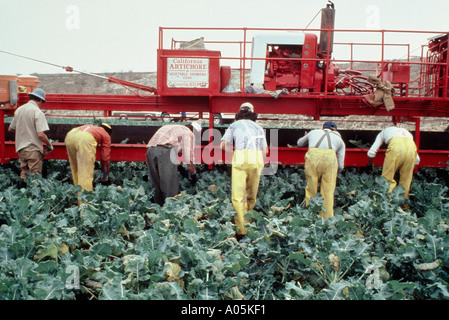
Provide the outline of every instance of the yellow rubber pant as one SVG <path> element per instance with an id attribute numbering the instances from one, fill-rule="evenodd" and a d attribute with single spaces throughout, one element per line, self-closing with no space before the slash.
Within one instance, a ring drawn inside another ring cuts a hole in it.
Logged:
<path id="1" fill-rule="evenodd" d="M 326 219 L 333 216 L 334 197 L 338 168 L 338 164 L 335 151 L 331 149 L 326 149 L 310 148 L 305 155 L 305 172 L 307 185 L 305 192 L 305 199 L 307 207 L 311 197 L 316 197 L 318 190 L 318 185 L 320 182 L 320 192 L 323 199 L 323 206 L 326 212 L 327 213 L 320 212 L 321 216 Z"/>
<path id="2" fill-rule="evenodd" d="M 390 184 L 389 192 L 390 194 L 397 184 L 394 178 L 396 171 L 399 169 L 400 178 L 399 183 L 404 187 L 405 191 L 404 198 L 408 199 L 417 153 L 416 145 L 412 139 L 403 137 L 395 137 L 390 140 L 385 156 L 382 173 L 382 176 L 386 178 L 387 182 Z"/>
<path id="3" fill-rule="evenodd" d="M 254 208 L 256 202 L 260 179 L 261 172 L 264 166 L 264 162 L 262 152 L 261 150 L 235 150 L 233 155 L 232 170 L 232 201 L 233 207 L 236 212 L 236 216 L 234 220 L 237 230 L 237 234 L 242 235 L 248 234 L 246 228 L 244 225 L 246 222 L 244 216 L 250 210 Z"/>
<path id="4" fill-rule="evenodd" d="M 93 191 L 93 175 L 96 157 L 96 151 L 97 143 L 94 137 L 90 133 L 81 131 L 75 128 L 70 131 L 65 138 L 65 142 L 72 174 L 74 185 L 80 185 L 83 190 Z"/>

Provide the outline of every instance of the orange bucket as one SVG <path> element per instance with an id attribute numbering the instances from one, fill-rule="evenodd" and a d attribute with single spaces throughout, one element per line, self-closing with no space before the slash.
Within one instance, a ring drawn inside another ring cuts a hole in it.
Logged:
<path id="1" fill-rule="evenodd" d="M 39 82 L 38 77 L 34 76 L 26 75 L 20 75 L 18 78 L 18 84 L 19 88 L 18 89 L 20 93 L 30 93 L 34 90 L 38 88 Z"/>
<path id="2" fill-rule="evenodd" d="M 15 81 L 15 92 L 17 97 L 17 81 L 18 77 L 14 75 L 0 75 L 0 108 L 2 109 L 6 109 L 17 108 L 17 102 L 13 105 L 11 105 L 11 101 L 10 100 L 11 96 L 10 87 L 10 83 L 11 81 Z"/>

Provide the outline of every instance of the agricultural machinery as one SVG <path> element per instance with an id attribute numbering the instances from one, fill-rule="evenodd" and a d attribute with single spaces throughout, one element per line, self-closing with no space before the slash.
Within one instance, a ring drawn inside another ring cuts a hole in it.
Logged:
<path id="1" fill-rule="evenodd" d="M 129 90 L 129 94 L 59 94 L 48 92 L 44 108 L 56 116 L 58 111 L 72 111 L 86 110 L 100 112 L 104 118 L 136 114 L 144 115 L 150 112 L 160 115 L 194 114 L 201 118 L 207 118 L 197 160 L 212 165 L 226 162 L 226 158 L 219 147 L 216 132 L 224 132 L 226 127 L 216 122 L 223 114 L 235 114 L 243 102 L 252 102 L 260 119 L 272 119 L 271 125 L 267 129 L 267 136 L 270 146 L 270 162 L 288 165 L 303 165 L 306 148 L 294 147 L 298 138 L 302 136 L 307 128 L 288 128 L 275 126 L 281 115 L 300 115 L 311 123 L 325 119 L 335 119 L 342 127 L 341 133 L 347 145 L 345 165 L 359 167 L 367 164 L 366 146 L 351 145 L 348 141 L 359 140 L 372 143 L 379 129 L 369 129 L 369 123 L 389 125 L 393 122 L 402 122 L 411 125 L 423 167 L 445 167 L 449 159 L 448 134 L 444 132 L 421 132 L 421 121 L 441 121 L 449 116 L 449 89 L 448 32 L 383 30 L 337 30 L 334 25 L 336 10 L 331 2 L 321 12 L 321 29 L 218 28 L 159 28 L 159 43 L 157 51 L 157 84 L 152 87 L 114 78 L 88 74 L 125 87 Z M 37 86 L 38 80 L 3 75 L 0 79 L 0 162 L 4 163 L 17 158 L 14 148 L 14 139 L 7 132 L 7 118 L 12 116 L 16 108 L 28 101 L 27 93 Z M 127 126 L 114 128 L 111 161 L 145 161 L 146 143 L 158 126 Z M 62 142 L 71 125 L 52 126 L 48 137 Z M 64 143 L 55 141 L 53 152 L 46 156 L 51 159 L 67 159 Z M 401 41 L 414 37 L 422 40 L 420 56 L 411 56 L 411 45 Z M 376 166 L 382 164 L 385 150 L 381 150 L 375 161 Z M 359 129 L 347 129 L 344 125 L 355 121 Z M 78 72 L 72 68 L 64 67 L 66 71 Z M 397 52 L 400 58 L 390 58 Z M 196 40 L 185 40 L 186 35 Z M 128 143 L 118 143 L 126 138 Z M 362 58 L 356 56 L 361 51 Z"/>

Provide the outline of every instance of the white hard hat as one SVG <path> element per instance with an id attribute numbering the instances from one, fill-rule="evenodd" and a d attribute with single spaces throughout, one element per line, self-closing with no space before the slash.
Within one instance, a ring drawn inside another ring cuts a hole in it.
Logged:
<path id="1" fill-rule="evenodd" d="M 243 103 L 240 107 L 240 110 L 242 110 L 242 108 L 246 108 L 245 107 L 249 109 L 249 111 L 254 112 L 254 108 L 252 104 L 248 102 Z"/>

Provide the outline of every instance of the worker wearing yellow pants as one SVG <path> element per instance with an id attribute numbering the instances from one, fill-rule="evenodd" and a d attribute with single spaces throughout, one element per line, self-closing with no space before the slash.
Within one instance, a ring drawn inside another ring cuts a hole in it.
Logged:
<path id="1" fill-rule="evenodd" d="M 394 178 L 395 174 L 398 169 L 400 175 L 399 184 L 402 185 L 405 191 L 404 198 L 409 199 L 409 193 L 412 180 L 415 161 L 417 154 L 417 147 L 412 139 L 404 137 L 395 137 L 390 140 L 383 165 L 382 176 L 386 178 L 387 182 L 390 184 L 389 193 L 391 193 L 397 184 Z"/>
<path id="2" fill-rule="evenodd" d="M 417 153 L 417 148 L 412 135 L 407 129 L 398 127 L 397 124 L 384 129 L 377 135 L 375 140 L 368 152 L 368 165 L 371 165 L 373 160 L 381 146 L 384 144 L 388 145 L 384 161 L 382 175 L 387 181 L 390 184 L 389 193 L 391 193 L 397 184 L 394 178 L 396 172 L 399 168 L 400 178 L 399 182 L 405 189 L 404 198 L 408 199 L 413 174 L 414 166 L 420 163 L 420 158 Z"/>
<path id="3" fill-rule="evenodd" d="M 338 168 L 338 163 L 335 151 L 331 149 L 326 149 L 310 148 L 305 156 L 305 171 L 307 186 L 305 192 L 305 199 L 307 207 L 311 197 L 316 197 L 319 181 L 320 183 L 320 192 L 323 199 L 323 206 L 326 212 L 320 212 L 321 216 L 326 219 L 334 215 L 333 209 L 334 203 L 334 194 L 336 183 Z"/>
<path id="4" fill-rule="evenodd" d="M 268 153 L 268 148 L 266 138 L 262 127 L 256 123 L 258 114 L 254 112 L 254 106 L 250 103 L 246 102 L 241 105 L 239 110 L 235 117 L 236 121 L 229 126 L 222 139 L 221 148 L 228 152 L 233 152 L 232 169 L 232 193 L 231 195 L 233 207 L 236 213 L 234 220 L 236 228 L 236 235 L 237 239 L 243 238 L 247 233 L 245 216 L 248 211 L 254 208 L 256 202 L 261 172 L 264 166 L 264 158 Z M 234 145 L 234 150 L 230 147 Z"/>
<path id="5" fill-rule="evenodd" d="M 244 224 L 249 222 L 245 220 L 245 214 L 255 206 L 256 202 L 260 179 L 261 172 L 264 166 L 263 154 L 261 150 L 235 150 L 232 163 L 232 201 L 233 207 L 236 212 L 236 216 L 234 220 L 237 230 L 237 235 L 245 235 L 247 231 Z"/>
<path id="6" fill-rule="evenodd" d="M 70 131 L 67 135 L 65 142 L 72 174 L 74 185 L 80 185 L 83 190 L 93 191 L 93 175 L 96 156 L 96 151 L 97 143 L 94 137 L 90 133 L 79 130 L 76 128 Z"/>
<path id="7" fill-rule="evenodd" d="M 74 185 L 80 185 L 82 190 L 93 191 L 93 177 L 96 158 L 97 146 L 101 146 L 101 166 L 103 174 L 102 178 L 102 182 L 108 181 L 111 146 L 111 137 L 112 129 L 107 123 L 103 123 L 99 126 L 87 124 L 73 129 L 66 135 L 65 142 Z M 82 204 L 79 200 L 77 204 Z"/>
<path id="8" fill-rule="evenodd" d="M 334 194 L 336 186 L 337 176 L 344 168 L 344 162 L 346 146 L 340 134 L 337 130 L 337 124 L 332 121 L 326 121 L 323 125 L 323 129 L 316 129 L 309 132 L 306 131 L 304 136 L 296 141 L 299 147 L 306 146 L 310 147 L 305 156 L 305 172 L 307 185 L 305 195 L 306 206 L 308 206 L 311 198 L 316 196 L 318 189 L 318 185 L 320 182 L 320 192 L 323 199 L 323 205 L 325 212 L 318 212 L 322 217 L 326 219 L 334 216 Z"/>

